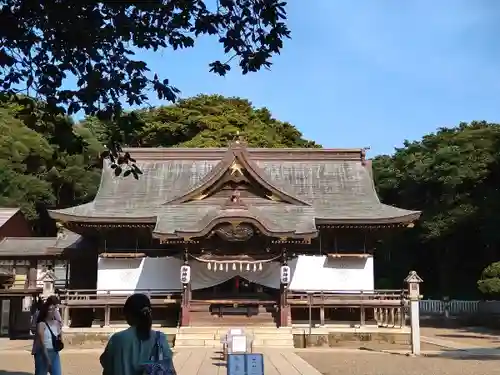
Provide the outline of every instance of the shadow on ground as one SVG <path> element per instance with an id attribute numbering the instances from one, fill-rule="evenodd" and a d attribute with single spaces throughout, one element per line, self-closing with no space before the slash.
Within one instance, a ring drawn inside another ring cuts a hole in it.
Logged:
<path id="1" fill-rule="evenodd" d="M 436 353 L 426 354 L 425 357 L 432 358 L 443 358 L 461 360 L 486 361 L 491 360 L 500 361 L 500 351 L 497 349 L 473 348 L 463 350 L 443 350 L 442 352 Z"/>

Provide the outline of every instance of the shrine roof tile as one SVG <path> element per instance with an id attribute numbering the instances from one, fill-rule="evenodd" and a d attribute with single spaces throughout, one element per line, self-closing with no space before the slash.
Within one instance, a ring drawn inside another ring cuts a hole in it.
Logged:
<path id="1" fill-rule="evenodd" d="M 369 162 L 364 161 L 362 150 L 262 149 L 247 149 L 249 156 L 270 184 L 277 186 L 283 191 L 304 202 L 312 208 L 315 216 L 316 224 L 377 224 L 410 223 L 420 217 L 420 212 L 402 209 L 381 203 L 375 190 Z M 112 170 L 106 166 L 103 171 L 99 191 L 93 201 L 82 205 L 50 212 L 51 216 L 57 220 L 80 222 L 127 222 L 154 223 L 161 222 L 161 226 L 176 225 L 174 221 L 190 223 L 195 222 L 208 213 L 209 207 L 187 203 L 180 206 L 165 204 L 177 197 L 198 187 L 212 170 L 218 166 L 228 149 L 133 149 L 128 151 L 137 159 L 138 166 L 143 172 L 138 181 L 130 177 L 115 177 Z M 284 210 L 277 217 L 282 221 L 286 215 L 294 215 L 293 211 Z M 166 221 L 174 222 L 167 225 Z"/>

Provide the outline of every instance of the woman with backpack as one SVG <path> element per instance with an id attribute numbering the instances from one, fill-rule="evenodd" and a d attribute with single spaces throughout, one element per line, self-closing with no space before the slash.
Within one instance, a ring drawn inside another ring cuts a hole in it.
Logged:
<path id="1" fill-rule="evenodd" d="M 32 351 L 35 363 L 35 375 L 46 375 L 49 373 L 52 375 L 61 375 L 61 365 L 59 353 L 63 348 L 61 329 L 61 324 L 56 320 L 55 316 L 57 309 L 57 305 L 49 298 L 40 308 L 37 320 L 36 331 Z"/>
<path id="2" fill-rule="evenodd" d="M 173 354 L 170 348 L 165 334 L 158 331 L 152 330 L 152 312 L 150 300 L 145 294 L 133 294 L 127 299 L 123 309 L 127 322 L 131 326 L 127 329 L 116 333 L 111 336 L 105 349 L 100 358 L 100 362 L 103 369 L 103 375 L 135 375 L 144 373 L 150 375 L 175 375 L 175 371 L 172 359 Z"/>

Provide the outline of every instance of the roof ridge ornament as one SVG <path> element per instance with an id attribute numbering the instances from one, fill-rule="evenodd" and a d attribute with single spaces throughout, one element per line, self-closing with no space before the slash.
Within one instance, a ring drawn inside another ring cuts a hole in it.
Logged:
<path id="1" fill-rule="evenodd" d="M 241 195 L 239 190 L 235 189 L 232 193 L 231 195 L 226 202 L 222 205 L 221 209 L 248 209 L 248 207 L 241 199 Z"/>
<path id="2" fill-rule="evenodd" d="M 244 147 L 248 146 L 247 145 L 247 143 L 243 135 L 241 135 L 239 130 L 237 130 L 235 136 L 231 142 L 230 145 L 231 148 Z"/>

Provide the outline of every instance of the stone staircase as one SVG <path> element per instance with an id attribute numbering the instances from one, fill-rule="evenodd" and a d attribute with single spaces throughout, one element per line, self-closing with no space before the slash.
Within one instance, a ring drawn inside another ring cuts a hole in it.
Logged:
<path id="1" fill-rule="evenodd" d="M 175 339 L 175 348 L 201 347 L 222 348 L 221 339 L 228 331 L 228 327 L 180 327 Z M 257 327 L 244 327 L 245 334 L 253 338 L 253 344 L 254 348 L 262 347 L 271 348 L 294 348 L 294 342 L 291 328 Z"/>

